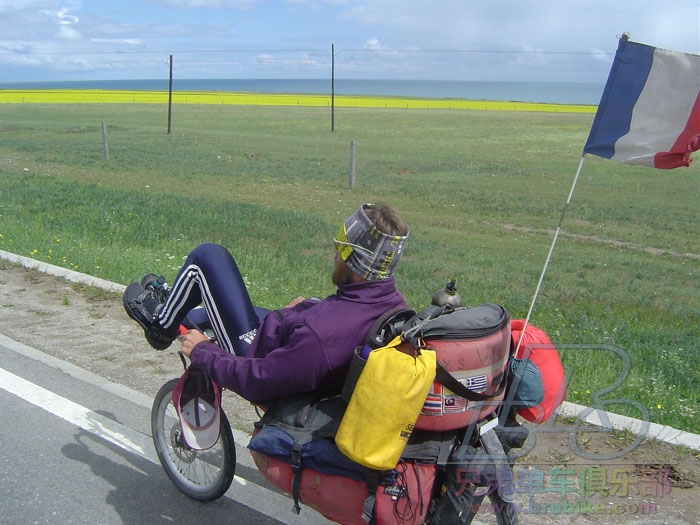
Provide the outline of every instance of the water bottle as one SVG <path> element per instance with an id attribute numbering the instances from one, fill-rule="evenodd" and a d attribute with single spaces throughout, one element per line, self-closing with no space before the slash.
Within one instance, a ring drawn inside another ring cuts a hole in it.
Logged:
<path id="1" fill-rule="evenodd" d="M 432 298 L 431 303 L 432 305 L 441 306 L 448 304 L 456 308 L 462 306 L 462 302 L 460 294 L 457 292 L 456 279 L 452 278 L 446 283 L 444 288 L 436 291 Z"/>

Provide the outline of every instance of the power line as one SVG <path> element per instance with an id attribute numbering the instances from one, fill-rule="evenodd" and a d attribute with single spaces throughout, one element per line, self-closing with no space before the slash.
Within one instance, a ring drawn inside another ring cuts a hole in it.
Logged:
<path id="1" fill-rule="evenodd" d="M 516 50 L 466 50 L 434 49 L 383 49 L 378 50 L 358 49 L 345 49 L 340 51 L 367 52 L 372 52 L 376 53 L 383 52 L 423 53 L 456 53 L 477 54 L 481 53 L 486 54 L 530 54 L 553 55 L 614 55 L 614 52 L 596 52 L 558 51 Z"/>
<path id="2" fill-rule="evenodd" d="M 49 56 L 56 55 L 93 55 L 130 54 L 151 54 L 155 55 L 177 53 L 190 54 L 194 53 L 211 54 L 238 53 L 310 53 L 330 55 L 327 49 L 264 48 L 230 48 L 226 49 L 163 50 L 114 50 L 92 51 L 26 51 L 0 50 L 0 55 L 23 55 L 32 56 L 45 55 Z M 335 55 L 346 52 L 379 54 L 380 53 L 434 53 L 457 54 L 500 54 L 523 55 L 557 55 L 580 56 L 613 56 L 614 52 L 592 51 L 554 51 L 532 50 L 489 50 L 467 49 L 395 49 L 385 48 L 379 49 L 349 48 L 336 50 Z"/>
<path id="3" fill-rule="evenodd" d="M 73 55 L 77 54 L 84 55 L 125 54 L 160 54 L 181 53 L 207 53 L 216 54 L 237 52 L 249 52 L 253 53 L 268 52 L 310 52 L 319 53 L 324 52 L 328 54 L 327 50 L 316 49 L 312 50 L 297 49 L 220 49 L 218 50 L 123 50 L 83 51 L 23 51 L 19 52 L 15 51 L 7 50 L 0 51 L 0 55 Z"/>

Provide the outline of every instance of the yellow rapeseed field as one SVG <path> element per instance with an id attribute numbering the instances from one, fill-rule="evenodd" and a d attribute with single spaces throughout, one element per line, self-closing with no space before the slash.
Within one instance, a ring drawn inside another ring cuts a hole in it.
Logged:
<path id="1" fill-rule="evenodd" d="M 583 113 L 595 113 L 596 105 L 580 105 L 456 99 L 438 99 L 368 96 L 355 96 L 337 95 L 332 99 L 331 95 L 218 92 L 196 91 L 177 91 L 172 94 L 172 104 L 191 104 L 267 106 L 297 106 L 330 107 L 333 103 L 336 107 L 395 108 L 424 109 L 449 109 Z M 86 103 L 90 104 L 107 103 L 132 104 L 168 104 L 169 92 L 118 90 L 75 90 L 51 89 L 49 90 L 0 90 L 0 103 L 13 104 L 29 103 L 34 104 L 46 104 L 50 103 L 69 104 Z"/>

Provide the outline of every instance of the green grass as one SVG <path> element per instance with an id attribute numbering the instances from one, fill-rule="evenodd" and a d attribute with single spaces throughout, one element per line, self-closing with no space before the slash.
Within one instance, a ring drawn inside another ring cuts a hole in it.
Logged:
<path id="1" fill-rule="evenodd" d="M 525 317 L 592 121 L 592 114 L 429 109 L 336 107 L 335 132 L 331 132 L 328 107 L 182 104 L 173 107 L 172 134 L 167 134 L 167 106 L 160 104 L 24 104 L 3 104 L 0 128 L 0 248 L 124 284 L 151 270 L 172 279 L 188 251 L 200 242 L 220 242 L 232 250 L 259 305 L 278 308 L 297 295 L 324 296 L 334 291 L 328 276 L 332 262 L 332 239 L 341 220 L 364 201 L 387 200 L 401 211 L 413 231 L 396 278 L 410 305 L 419 309 L 450 276 L 457 278 L 460 292 L 468 303 L 496 302 L 506 305 L 514 317 Z M 567 400 L 588 405 L 594 395 L 625 375 L 619 388 L 602 395 L 603 401 L 632 399 L 646 405 L 653 421 L 698 433 L 700 369 L 700 291 L 697 283 L 700 266 L 700 171 L 697 166 L 669 171 L 630 167 L 588 156 L 531 320 L 562 346 L 563 361 L 572 373 Z M 348 189 L 350 140 L 357 143 L 356 188 Z M 617 401 L 606 408 L 635 417 L 640 415 L 632 405 Z M 103 159 L 101 123 L 107 123 L 110 161 Z M 625 372 L 617 347 L 630 356 L 630 370 Z"/>

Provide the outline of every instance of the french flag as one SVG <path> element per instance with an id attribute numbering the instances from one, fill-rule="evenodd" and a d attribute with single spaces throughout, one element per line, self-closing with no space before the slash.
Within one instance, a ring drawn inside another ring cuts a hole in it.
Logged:
<path id="1" fill-rule="evenodd" d="M 675 52 L 632 42 L 625 35 L 620 39 L 617 52 L 587 141 L 584 147 L 584 152 L 623 163 L 667 169 L 690 165 L 690 154 L 700 148 L 700 56 Z"/>

